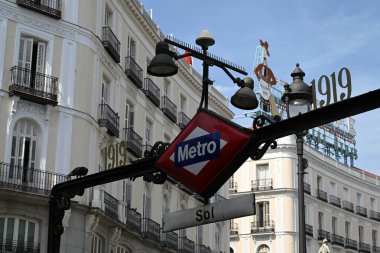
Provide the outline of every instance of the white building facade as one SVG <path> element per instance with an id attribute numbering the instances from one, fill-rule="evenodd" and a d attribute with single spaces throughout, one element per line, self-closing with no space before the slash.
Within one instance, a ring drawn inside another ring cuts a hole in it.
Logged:
<path id="1" fill-rule="evenodd" d="M 330 252 L 362 252 L 373 253 L 380 252 L 379 234 L 380 230 L 380 177 L 354 167 L 343 164 L 308 145 L 304 144 L 304 156 L 309 162 L 305 177 L 305 208 L 306 240 L 307 252 L 317 252 L 322 243 L 323 239 L 327 239 Z M 256 215 L 237 219 L 231 221 L 230 241 L 233 252 L 251 253 L 261 253 L 265 252 L 280 253 L 298 252 L 298 194 L 297 155 L 295 135 L 279 139 L 277 149 L 269 149 L 259 161 L 248 160 L 233 176 L 230 183 L 230 189 L 231 197 L 254 192 L 256 197 Z"/>
<path id="2" fill-rule="evenodd" d="M 49 193 L 54 184 L 65 181 L 71 170 L 77 167 L 87 167 L 89 174 L 114 168 L 144 156 L 144 152 L 150 149 L 156 141 L 172 142 L 197 111 L 201 94 L 201 76 L 183 60 L 178 61 L 179 71 L 174 77 L 162 78 L 148 76 L 146 67 L 155 54 L 155 44 L 165 37 L 138 0 L 40 0 L 0 0 L 0 192 L 0 252 L 46 252 L 49 210 Z M 127 179 L 87 189 L 82 197 L 75 197 L 63 220 L 65 231 L 62 236 L 60 252 L 122 253 L 131 252 L 230 252 L 228 221 L 166 233 L 162 232 L 162 215 L 166 213 L 202 205 L 189 191 L 173 180 L 168 180 L 162 185 L 149 184 L 140 178 L 135 180 Z M 211 86 L 209 102 L 210 109 L 227 118 L 233 118 L 233 113 L 227 108 L 228 100 Z M 227 184 L 219 190 L 218 195 L 228 196 Z"/>

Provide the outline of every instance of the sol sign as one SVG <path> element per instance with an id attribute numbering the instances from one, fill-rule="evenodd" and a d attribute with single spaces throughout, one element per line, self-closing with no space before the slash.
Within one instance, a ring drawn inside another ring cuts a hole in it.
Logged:
<path id="1" fill-rule="evenodd" d="M 191 190 L 204 197 L 209 197 L 213 195 L 241 165 L 248 157 L 247 151 L 251 138 L 250 130 L 242 127 L 208 110 L 204 109 L 199 111 L 158 160 L 157 165 L 159 168 Z"/>

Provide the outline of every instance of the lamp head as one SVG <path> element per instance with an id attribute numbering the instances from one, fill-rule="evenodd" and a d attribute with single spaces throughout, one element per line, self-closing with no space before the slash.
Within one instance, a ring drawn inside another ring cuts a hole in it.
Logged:
<path id="1" fill-rule="evenodd" d="M 201 31 L 201 32 L 196 39 L 195 43 L 203 48 L 201 49 L 206 49 L 210 46 L 214 45 L 215 43 L 215 41 L 213 37 L 210 32 L 206 29 L 205 29 Z"/>
<path id="2" fill-rule="evenodd" d="M 159 41 L 156 45 L 156 55 L 151 61 L 147 69 L 148 74 L 155 76 L 162 77 L 170 76 L 175 75 L 178 71 L 178 66 L 175 64 L 173 59 L 174 53 L 169 50 L 169 45 L 168 43 L 163 41 Z"/>
<path id="3" fill-rule="evenodd" d="M 310 110 L 311 103 L 313 102 L 312 87 L 303 82 L 303 78 L 306 74 L 299 68 L 299 64 L 297 62 L 296 69 L 290 74 L 293 78 L 293 82 L 289 85 L 288 84 L 284 85 L 285 91 L 281 99 L 285 104 L 286 102 L 287 108 L 288 118 L 293 117 L 306 112 Z"/>
<path id="4" fill-rule="evenodd" d="M 240 109 L 247 110 L 252 110 L 258 107 L 258 101 L 255 94 L 253 90 L 254 82 L 252 78 L 250 77 L 246 77 L 243 81 L 240 87 L 241 87 L 231 98 L 231 104 L 236 107 Z"/>

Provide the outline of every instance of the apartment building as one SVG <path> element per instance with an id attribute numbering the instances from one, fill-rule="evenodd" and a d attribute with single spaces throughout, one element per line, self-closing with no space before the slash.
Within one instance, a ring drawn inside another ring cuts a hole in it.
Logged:
<path id="1" fill-rule="evenodd" d="M 380 230 L 380 177 L 339 161 L 318 150 L 310 139 L 305 136 L 304 157 L 310 162 L 306 171 L 304 187 L 305 193 L 305 206 L 306 240 L 307 252 L 317 252 L 322 243 L 323 239 L 327 239 L 331 252 L 360 252 L 373 253 L 380 252 L 379 234 Z M 230 182 L 230 193 L 235 196 L 254 192 L 256 197 L 256 215 L 233 220 L 229 223 L 231 228 L 230 235 L 232 252 L 253 252 L 258 253 L 269 252 L 273 253 L 298 252 L 298 185 L 296 144 L 294 136 L 289 136 L 278 140 L 278 147 L 273 150 L 269 149 L 262 159 L 258 161 L 249 160 L 235 173 Z"/>
<path id="2" fill-rule="evenodd" d="M 146 68 L 155 53 L 155 44 L 165 37 L 138 0 L 0 0 L 0 201 L 0 252 L 46 252 L 47 243 L 50 191 L 54 184 L 68 180 L 67 176 L 75 167 L 87 167 L 89 174 L 113 168 L 143 157 L 156 141 L 171 142 L 186 125 L 196 112 L 200 101 L 201 89 L 201 77 L 185 60 L 178 61 L 179 73 L 173 77 L 163 78 L 148 76 Z M 139 178 L 135 180 L 126 179 L 86 189 L 84 195 L 73 199 L 70 210 L 66 211 L 63 221 L 65 230 L 62 236 L 60 252 L 118 253 L 135 252 L 229 252 L 229 224 L 224 222 L 165 233 L 162 232 L 162 215 L 166 213 L 202 205 L 198 199 L 178 182 L 169 179 L 162 185 L 156 185 Z M 211 86 L 209 105 L 210 109 L 227 118 L 233 118 L 233 113 L 227 107 L 229 101 Z M 219 190 L 218 195 L 226 197 L 229 189 L 227 184 Z"/>

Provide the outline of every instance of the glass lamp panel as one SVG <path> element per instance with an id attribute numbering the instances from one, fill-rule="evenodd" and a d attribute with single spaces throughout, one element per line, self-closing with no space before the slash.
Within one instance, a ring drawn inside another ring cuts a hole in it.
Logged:
<path id="1" fill-rule="evenodd" d="M 289 117 L 294 117 L 304 113 L 308 112 L 310 108 L 310 105 L 307 100 L 301 99 L 298 99 L 291 101 L 288 106 L 288 111 Z"/>

